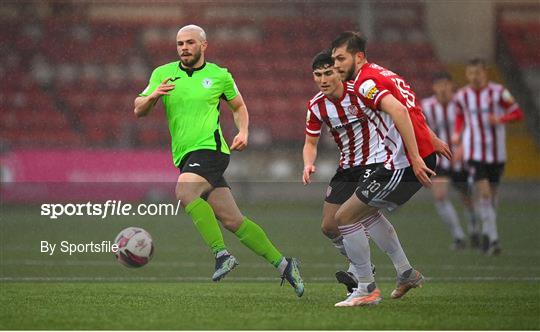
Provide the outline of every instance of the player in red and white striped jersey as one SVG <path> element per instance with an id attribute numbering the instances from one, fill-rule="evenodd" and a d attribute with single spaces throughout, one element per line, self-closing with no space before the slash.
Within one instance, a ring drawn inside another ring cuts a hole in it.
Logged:
<path id="1" fill-rule="evenodd" d="M 505 127 L 506 123 L 523 119 L 523 113 L 509 91 L 501 85 L 489 81 L 485 61 L 481 59 L 472 59 L 466 67 L 466 76 L 469 84 L 458 91 L 455 98 L 460 110 L 456 123 L 456 132 L 453 138 L 455 143 L 459 143 L 460 137 L 463 145 L 463 159 L 468 162 L 471 175 L 475 183 L 474 187 L 478 191 L 477 210 L 482 221 L 483 249 L 486 254 L 495 255 L 500 254 L 500 249 L 496 221 L 496 211 L 494 201 L 496 200 L 497 186 L 503 173 L 506 160 Z"/>
<path id="2" fill-rule="evenodd" d="M 436 171 L 437 175 L 433 181 L 432 190 L 437 210 L 441 218 L 449 228 L 454 240 L 452 249 L 457 250 L 465 248 L 464 233 L 457 214 L 448 194 L 448 187 L 451 179 L 453 184 L 460 194 L 465 207 L 465 216 L 468 222 L 468 229 L 471 239 L 471 246 L 477 247 L 479 239 L 476 221 L 467 178 L 468 174 L 462 160 L 439 158 Z M 421 105 L 429 126 L 437 136 L 450 145 L 457 115 L 457 105 L 453 99 L 454 91 L 454 81 L 448 72 L 439 72 L 434 75 L 432 87 L 434 94 L 430 97 L 422 100 Z M 451 146 L 455 157 L 457 146 Z"/>
<path id="3" fill-rule="evenodd" d="M 320 92 L 311 99 L 308 106 L 308 114 L 306 132 L 307 136 L 319 138 L 323 122 L 327 125 L 340 151 L 339 169 L 344 169 L 384 162 L 388 157 L 390 151 L 385 149 L 382 143 L 383 138 L 381 133 L 377 131 L 378 118 L 370 118 L 365 114 L 366 107 L 354 93 L 354 86 L 352 82 L 340 82 L 338 73 L 334 72 L 341 86 L 338 90 L 343 93 L 337 100 Z M 320 75 L 320 69 L 316 69 L 314 75 Z M 332 66 L 328 71 L 334 71 Z"/>
<path id="4" fill-rule="evenodd" d="M 391 294 L 392 298 L 400 298 L 412 288 L 419 287 L 423 284 L 423 276 L 411 266 L 400 244 L 393 227 L 379 210 L 385 208 L 391 210 L 409 200 L 422 186 L 431 184 L 429 177 L 435 174 L 436 159 L 435 152 L 440 151 L 450 157 L 449 147 L 433 135 L 427 126 L 425 120 L 414 93 L 403 79 L 389 70 L 367 62 L 365 50 L 366 41 L 358 34 L 353 32 L 343 32 L 332 42 L 332 54 L 335 61 L 335 67 L 342 75 L 342 80 L 349 80 L 356 77 L 354 88 L 357 95 L 368 108 L 365 112 L 368 117 L 378 119 L 377 127 L 384 137 L 384 145 L 391 151 L 383 167 L 379 167 L 357 188 L 354 194 L 339 209 L 335 215 L 347 254 L 353 265 L 358 278 L 357 289 L 345 300 L 335 306 L 354 306 L 378 303 L 381 299 L 371 269 L 369 242 L 366 233 L 373 239 L 377 236 L 377 243 L 390 257 L 397 271 L 397 286 Z"/>
<path id="5" fill-rule="evenodd" d="M 389 153 L 382 143 L 383 137 L 377 130 L 378 119 L 369 117 L 365 114 L 366 108 L 354 92 L 353 82 L 342 82 L 339 74 L 334 68 L 334 61 L 329 51 L 323 51 L 315 56 L 312 63 L 313 77 L 320 91 L 308 103 L 305 144 L 303 150 L 304 169 L 303 174 L 303 182 L 308 185 L 311 181 L 311 174 L 315 172 L 315 162 L 317 155 L 317 147 L 323 124 L 326 125 L 340 151 L 340 158 L 338 167 L 335 174 L 329 183 L 323 208 L 323 214 L 321 230 L 341 253 L 346 256 L 341 235 L 334 217 L 340 206 L 353 195 L 359 183 L 366 179 L 379 166 L 387 159 Z M 337 271 L 336 276 L 338 281 L 345 284 L 350 292 L 357 285 L 353 266 L 349 265 L 349 272 Z"/>

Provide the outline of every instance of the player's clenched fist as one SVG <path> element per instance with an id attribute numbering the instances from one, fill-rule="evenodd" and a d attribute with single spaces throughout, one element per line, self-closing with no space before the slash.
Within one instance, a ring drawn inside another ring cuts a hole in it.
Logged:
<path id="1" fill-rule="evenodd" d="M 176 85 L 172 84 L 167 84 L 167 83 L 171 78 L 172 77 L 168 77 L 162 82 L 150 96 L 152 98 L 158 98 L 163 95 L 169 95 L 169 93 L 168 92 L 174 89 Z"/>

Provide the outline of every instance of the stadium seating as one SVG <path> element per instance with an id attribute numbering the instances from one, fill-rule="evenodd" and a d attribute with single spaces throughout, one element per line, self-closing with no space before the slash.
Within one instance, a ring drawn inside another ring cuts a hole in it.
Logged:
<path id="1" fill-rule="evenodd" d="M 540 22 L 517 22 L 505 21 L 501 23 L 501 32 L 511 56 L 521 73 L 525 82 L 531 89 L 534 95 L 536 106 L 540 108 L 540 58 L 538 51 L 540 48 Z"/>
<path id="2" fill-rule="evenodd" d="M 64 15 L 46 15 L 32 19 L 33 24 L 23 25 L 16 20 L 0 24 L 0 36 L 7 47 L 0 52 L 0 73 L 9 79 L 2 81 L 0 127 L 2 131 L 0 139 L 11 147 L 33 145 L 59 147 L 71 146 L 122 147 L 134 146 L 165 147 L 170 140 L 162 109 L 143 121 L 137 121 L 132 113 L 133 98 L 145 87 L 152 68 L 177 58 L 173 40 L 180 22 L 145 19 L 128 21 Z M 321 17 L 321 8 L 293 2 L 287 15 L 278 15 L 271 5 L 246 6 L 246 14 L 233 10 L 226 4 L 209 6 L 188 4 L 181 9 L 186 13 L 196 13 L 185 23 L 196 22 L 207 29 L 210 45 L 207 54 L 208 60 L 229 68 L 234 76 L 250 110 L 252 127 L 262 131 L 255 141 L 259 144 L 282 144 L 303 139 L 306 103 L 317 91 L 311 77 L 310 61 L 313 55 L 324 48 L 340 31 L 359 29 L 354 15 L 330 19 Z M 375 7 L 376 42 L 369 44 L 368 53 L 371 60 L 395 70 L 410 81 L 421 98 L 429 92 L 429 75 L 441 66 L 428 39 L 423 20 L 423 6 L 421 2 L 409 2 L 404 5 L 397 2 L 393 10 Z M 221 118 L 225 135 L 230 138 L 235 132 L 231 114 L 223 114 Z M 351 4 L 351 13 L 361 10 Z"/>

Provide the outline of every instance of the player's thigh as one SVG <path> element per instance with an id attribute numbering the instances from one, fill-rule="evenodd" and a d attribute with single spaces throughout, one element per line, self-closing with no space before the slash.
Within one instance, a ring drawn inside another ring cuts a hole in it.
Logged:
<path id="1" fill-rule="evenodd" d="M 482 178 L 484 179 L 477 180 L 475 183 L 475 188 L 477 192 L 477 195 L 481 198 L 487 199 L 491 199 L 492 195 L 491 189 L 491 185 L 488 179 L 486 178 Z"/>
<path id="2" fill-rule="evenodd" d="M 186 172 L 188 173 L 182 173 L 178 178 L 175 190 L 176 195 L 177 199 L 181 201 L 181 203 L 184 207 L 190 203 L 190 202 L 199 197 L 204 193 L 212 189 L 212 187 L 207 180 L 198 174 L 192 173 Z"/>
<path id="3" fill-rule="evenodd" d="M 230 188 L 226 187 L 218 187 L 211 191 L 208 196 L 207 201 L 211 206 L 217 218 L 226 228 L 230 230 L 235 231 L 239 228 L 243 220 L 243 216 L 235 201 Z"/>
<path id="4" fill-rule="evenodd" d="M 448 194 L 448 189 L 450 181 L 449 177 L 443 176 L 438 176 L 433 179 L 432 184 L 432 192 L 435 199 L 435 200 L 440 201 L 446 199 L 446 198 Z"/>
<path id="5" fill-rule="evenodd" d="M 354 193 L 348 200 L 344 202 L 338 210 L 335 216 L 337 222 L 340 226 L 352 224 L 374 214 L 378 211 L 378 208 L 370 206 L 363 202 Z"/>
<path id="6" fill-rule="evenodd" d="M 324 201 L 322 217 L 321 229 L 324 234 L 328 236 L 334 237 L 339 235 L 339 231 L 337 222 L 335 216 L 337 212 L 341 205 L 342 204 L 336 204 L 325 202 Z"/>
<path id="7" fill-rule="evenodd" d="M 498 192 L 498 188 L 500 183 L 501 178 L 503 175 L 505 167 L 505 163 L 501 163 L 499 164 L 494 164 L 489 166 L 488 173 L 488 179 L 490 183 L 491 196 L 496 197 Z"/>

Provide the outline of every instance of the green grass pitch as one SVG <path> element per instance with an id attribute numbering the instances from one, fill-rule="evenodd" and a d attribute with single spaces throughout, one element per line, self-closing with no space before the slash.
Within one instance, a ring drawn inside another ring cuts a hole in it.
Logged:
<path id="1" fill-rule="evenodd" d="M 0 329 L 279 329 L 474 329 L 540 329 L 540 227 L 536 202 L 502 203 L 499 217 L 503 254 L 499 257 L 485 257 L 474 251 L 453 252 L 449 250 L 450 238 L 429 200 L 419 199 L 389 216 L 411 261 L 428 279 L 424 288 L 413 290 L 402 300 L 392 300 L 389 295 L 394 285 L 394 271 L 388 258 L 373 245 L 372 258 L 377 267 L 376 279 L 383 293 L 383 301 L 375 307 L 333 308 L 333 304 L 345 298 L 345 288 L 333 281 L 335 270 L 346 267 L 345 262 L 319 231 L 321 204 L 292 204 L 242 205 L 244 212 L 262 225 L 273 241 L 286 255 L 292 255 L 301 259 L 306 288 L 303 298 L 297 298 L 289 285 L 279 286 L 280 279 L 274 268 L 242 246 L 232 234 L 225 233 L 226 243 L 240 261 L 240 266 L 221 282 L 212 284 L 213 259 L 187 217 L 127 217 L 99 220 L 94 217 L 65 218 L 59 221 L 51 221 L 39 216 L 39 207 L 2 207 L 0 273 Z M 156 248 L 154 259 L 142 269 L 128 269 L 117 264 L 110 254 L 89 254 L 74 256 L 62 254 L 48 256 L 39 252 L 39 240 L 81 242 L 113 239 L 118 231 L 127 226 L 142 226 L 154 236 Z"/>

